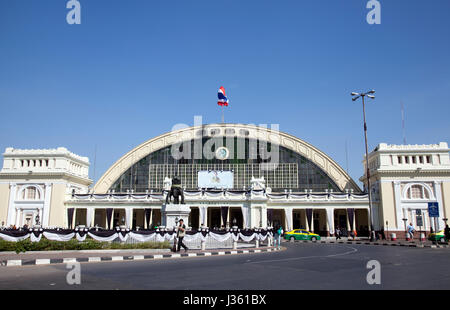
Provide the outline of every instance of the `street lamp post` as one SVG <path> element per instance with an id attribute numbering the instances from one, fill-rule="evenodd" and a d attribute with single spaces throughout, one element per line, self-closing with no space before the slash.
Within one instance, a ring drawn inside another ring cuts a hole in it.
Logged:
<path id="1" fill-rule="evenodd" d="M 407 230 L 406 223 L 408 219 L 407 218 L 403 218 L 402 221 L 404 221 L 405 235 L 405 240 L 408 241 L 409 239 L 408 233 Z"/>
<path id="2" fill-rule="evenodd" d="M 366 96 L 372 99 L 376 97 L 372 95 L 376 92 L 373 89 L 365 93 L 360 93 L 352 92 L 351 95 L 354 96 L 352 99 L 354 101 L 361 97 L 362 98 L 363 112 L 364 129 L 365 143 L 365 150 L 366 168 L 367 188 L 369 201 L 370 223 L 370 241 L 374 241 L 375 234 L 373 229 L 372 200 L 371 196 L 370 177 L 370 172 L 368 158 L 368 152 L 367 131 L 367 127 L 365 113 L 365 108 L 364 97 Z"/>

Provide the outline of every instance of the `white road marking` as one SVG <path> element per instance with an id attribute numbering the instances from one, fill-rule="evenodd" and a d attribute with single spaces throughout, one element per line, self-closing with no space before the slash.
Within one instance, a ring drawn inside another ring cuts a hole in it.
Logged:
<path id="1" fill-rule="evenodd" d="M 90 262 L 100 262 L 101 260 L 101 258 L 99 257 L 89 257 L 88 260 Z"/>
<path id="2" fill-rule="evenodd" d="M 7 260 L 7 266 L 20 266 L 22 265 L 22 261 L 20 260 Z"/>
<path id="3" fill-rule="evenodd" d="M 353 250 L 351 250 L 343 253 L 336 254 L 332 254 L 323 256 L 310 256 L 298 257 L 281 259 L 267 260 L 251 262 L 248 263 L 250 264 L 265 263 L 274 262 L 289 261 L 305 259 L 314 258 L 320 258 L 333 257 L 347 255 L 354 253 L 355 253 L 358 251 L 357 249 L 352 247 L 347 247 Z"/>
<path id="4" fill-rule="evenodd" d="M 36 260 L 35 264 L 37 265 L 50 264 L 50 259 L 36 259 Z"/>

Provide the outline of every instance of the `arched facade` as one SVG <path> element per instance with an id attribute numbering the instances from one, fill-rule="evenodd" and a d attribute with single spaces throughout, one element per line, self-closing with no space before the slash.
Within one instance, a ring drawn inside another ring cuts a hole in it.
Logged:
<path id="1" fill-rule="evenodd" d="M 317 192 L 323 192 L 328 189 L 338 193 L 347 190 L 361 192 L 360 188 L 340 166 L 327 155 L 307 142 L 288 134 L 267 128 L 250 125 L 236 124 L 213 124 L 186 128 L 166 133 L 143 143 L 126 154 L 110 167 L 94 186 L 94 193 L 102 194 L 112 190 L 119 192 L 130 190 L 137 192 L 143 192 L 147 189 L 161 190 L 163 181 L 161 177 L 180 173 L 179 169 L 175 171 L 169 171 L 165 174 L 158 173 L 157 169 L 168 169 L 165 164 L 172 166 L 190 165 L 188 169 L 209 169 L 207 165 L 214 168 L 225 165 L 224 169 L 236 170 L 237 172 L 244 167 L 235 165 L 244 165 L 247 170 L 242 173 L 241 181 L 235 174 L 236 189 L 241 189 L 249 186 L 249 177 L 266 177 L 269 187 L 273 187 L 274 191 L 289 190 L 295 191 L 310 190 Z M 204 157 L 190 160 L 175 160 L 169 153 L 174 145 L 201 140 L 203 149 L 208 140 L 223 140 L 225 145 L 230 146 L 226 141 L 244 141 L 246 152 L 255 144 L 257 154 L 256 158 L 250 159 L 245 157 L 240 160 L 235 157 L 231 160 L 222 161 Z M 259 156 L 259 144 L 279 147 L 279 164 L 284 165 L 273 174 L 260 172 L 257 166 L 265 162 Z M 187 179 L 185 186 L 189 189 L 195 187 L 195 180 Z M 294 168 L 294 173 L 283 172 Z M 195 173 L 191 173 L 188 177 L 195 176 Z M 182 166 L 185 170 L 189 166 Z M 151 173 L 156 173 L 152 178 Z"/>

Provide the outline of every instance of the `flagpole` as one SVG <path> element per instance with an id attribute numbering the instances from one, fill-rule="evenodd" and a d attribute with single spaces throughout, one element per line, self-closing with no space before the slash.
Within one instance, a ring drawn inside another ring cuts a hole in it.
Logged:
<path id="1" fill-rule="evenodd" d="M 224 123 L 224 107 L 225 106 L 221 105 L 222 109 L 222 116 L 221 121 L 222 119 L 222 123 Z"/>

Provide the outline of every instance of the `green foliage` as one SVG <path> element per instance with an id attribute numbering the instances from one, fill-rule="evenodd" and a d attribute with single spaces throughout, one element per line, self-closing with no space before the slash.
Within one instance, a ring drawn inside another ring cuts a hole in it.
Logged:
<path id="1" fill-rule="evenodd" d="M 171 248 L 169 241 L 161 242 L 147 242 L 131 244 L 121 243 L 100 242 L 89 238 L 82 242 L 75 239 L 72 239 L 68 241 L 52 241 L 42 237 L 39 242 L 32 242 L 28 239 L 16 242 L 6 241 L 0 239 L 0 252 L 5 251 L 14 251 L 18 253 L 30 251 L 47 251 L 70 250 L 83 250 L 106 249 L 162 249 Z"/>

